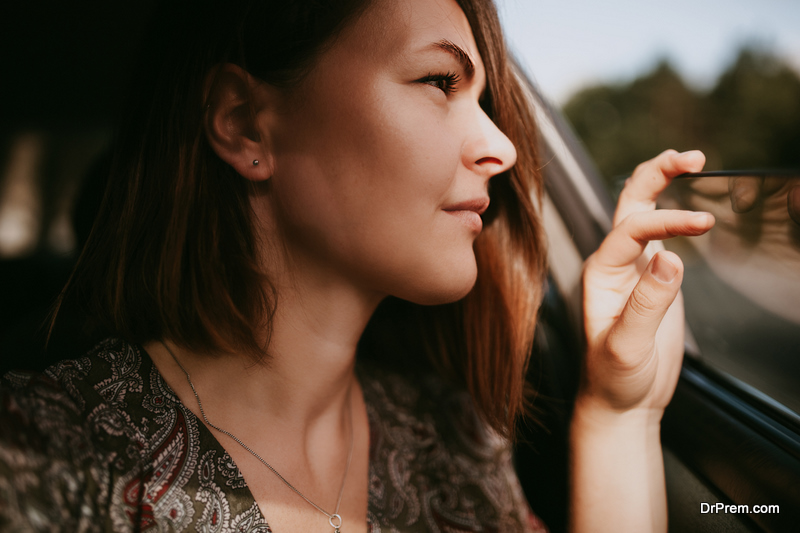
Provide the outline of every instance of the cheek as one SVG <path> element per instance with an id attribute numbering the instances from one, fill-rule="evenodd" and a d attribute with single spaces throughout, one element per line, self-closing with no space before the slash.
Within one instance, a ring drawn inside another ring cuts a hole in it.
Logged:
<path id="1" fill-rule="evenodd" d="M 287 242 L 294 251 L 313 258 L 314 262 L 330 265 L 339 273 L 373 290 L 425 304 L 440 303 L 461 298 L 474 284 L 476 272 L 471 236 L 440 208 L 452 200 L 460 163 L 458 138 L 427 105 L 408 105 L 409 98 L 375 98 L 368 94 L 351 94 L 347 99 L 309 107 L 295 119 L 283 138 L 289 141 L 279 147 L 280 156 L 273 189 L 277 209 L 283 219 Z"/>
<path id="2" fill-rule="evenodd" d="M 382 190 L 393 197 L 414 197 L 436 203 L 439 208 L 443 202 L 453 200 L 450 196 L 459 170 L 461 146 L 458 134 L 448 122 L 443 110 L 426 98 L 425 90 L 418 87 L 401 87 L 395 91 L 394 97 L 379 103 L 380 114 L 376 120 L 365 120 L 359 131 L 365 133 L 360 142 L 361 146 L 368 146 L 372 163 L 375 190 Z"/>
<path id="3" fill-rule="evenodd" d="M 286 136 L 291 141 L 281 148 L 283 166 L 288 178 L 285 188 L 291 197 L 308 202 L 306 209 L 313 209 L 318 216 L 329 220 L 363 222 L 360 218 L 373 219 L 373 225 L 397 219 L 398 223 L 410 224 L 434 214 L 449 197 L 458 169 L 460 148 L 456 136 L 447 130 L 447 123 L 432 113 L 429 105 L 418 105 L 420 99 L 409 99 L 403 90 L 392 91 L 378 86 L 374 91 L 333 93 L 316 105 L 309 105 L 291 123 Z M 303 206 L 287 204 L 287 211 L 296 212 Z"/>

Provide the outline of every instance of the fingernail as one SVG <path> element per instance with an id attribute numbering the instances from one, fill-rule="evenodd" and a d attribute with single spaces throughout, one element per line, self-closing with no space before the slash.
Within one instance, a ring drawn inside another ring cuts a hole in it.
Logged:
<path id="1" fill-rule="evenodd" d="M 694 212 L 691 216 L 693 222 L 699 225 L 708 225 L 711 221 L 712 215 L 707 212 Z"/>
<path id="2" fill-rule="evenodd" d="M 651 266 L 651 272 L 654 278 L 663 283 L 671 283 L 675 278 L 678 272 L 678 268 L 668 260 L 664 259 L 661 255 L 656 255 Z"/>

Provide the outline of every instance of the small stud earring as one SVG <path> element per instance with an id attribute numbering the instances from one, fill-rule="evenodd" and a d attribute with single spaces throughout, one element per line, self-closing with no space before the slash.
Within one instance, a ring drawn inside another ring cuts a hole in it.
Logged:
<path id="1" fill-rule="evenodd" d="M 259 161 L 257 160 L 253 160 L 253 165 L 255 166 L 259 164 Z"/>

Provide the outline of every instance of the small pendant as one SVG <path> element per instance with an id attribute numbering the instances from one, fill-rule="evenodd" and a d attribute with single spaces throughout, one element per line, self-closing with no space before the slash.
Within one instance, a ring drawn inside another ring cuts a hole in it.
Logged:
<path id="1" fill-rule="evenodd" d="M 329 523 L 334 530 L 334 533 L 340 533 L 340 528 L 343 522 L 341 516 L 337 514 L 332 514 L 334 515 L 329 516 Z"/>

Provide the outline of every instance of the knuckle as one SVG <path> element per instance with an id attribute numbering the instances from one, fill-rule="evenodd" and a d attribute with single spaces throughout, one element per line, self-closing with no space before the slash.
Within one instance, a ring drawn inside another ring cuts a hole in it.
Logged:
<path id="1" fill-rule="evenodd" d="M 681 233 L 678 229 L 674 228 L 672 223 L 665 219 L 663 219 L 658 222 L 658 228 L 665 239 L 666 238 L 671 238 L 676 236 Z"/>
<path id="2" fill-rule="evenodd" d="M 619 335 L 609 335 L 604 344 L 603 349 L 608 359 L 615 365 L 624 365 L 627 360 L 626 354 L 629 351 L 625 349 L 625 343 L 621 340 Z"/>
<path id="3" fill-rule="evenodd" d="M 619 229 L 630 235 L 636 232 L 637 229 L 647 222 L 647 218 L 648 212 L 635 212 L 627 215 L 618 225 Z"/>
<path id="4" fill-rule="evenodd" d="M 628 305 L 631 311 L 637 316 L 643 318 L 650 318 L 658 311 L 660 306 L 657 297 L 649 291 L 637 286 L 631 294 Z"/>
<path id="5" fill-rule="evenodd" d="M 623 230 L 631 226 L 633 219 L 634 221 L 637 213 L 627 213 L 619 222 L 616 229 L 619 228 Z"/>
<path id="6" fill-rule="evenodd" d="M 652 163 L 652 159 L 638 164 L 635 168 L 633 174 L 634 175 L 638 175 L 643 173 L 646 172 L 649 167 Z"/>
<path id="7" fill-rule="evenodd" d="M 625 335 L 609 335 L 606 340 L 603 347 L 606 356 L 606 360 L 615 370 L 628 372 L 633 371 L 639 368 L 646 355 L 652 348 L 648 342 L 640 346 L 636 343 L 631 342 Z"/>
<path id="8" fill-rule="evenodd" d="M 624 203 L 630 196 L 631 192 L 631 178 L 628 178 L 625 183 L 625 184 L 620 192 L 617 203 L 617 206 Z"/>
<path id="9" fill-rule="evenodd" d="M 662 173 L 668 171 L 672 169 L 674 165 L 673 158 L 679 154 L 676 150 L 672 149 L 668 149 L 661 153 L 655 160 L 657 166 L 657 170 Z"/>

